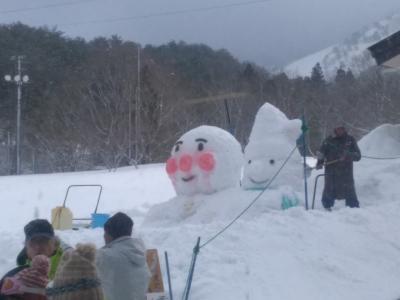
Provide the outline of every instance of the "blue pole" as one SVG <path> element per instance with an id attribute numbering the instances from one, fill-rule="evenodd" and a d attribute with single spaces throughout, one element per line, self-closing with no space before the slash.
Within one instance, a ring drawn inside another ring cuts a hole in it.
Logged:
<path id="1" fill-rule="evenodd" d="M 169 289 L 169 299 L 172 300 L 173 300 L 173 295 L 171 281 L 170 271 L 169 264 L 168 254 L 166 250 L 165 252 L 165 257 L 167 272 L 168 283 Z"/>
<path id="2" fill-rule="evenodd" d="M 188 279 L 188 283 L 185 296 L 184 299 L 187 300 L 189 299 L 189 296 L 192 282 L 193 278 L 194 271 L 197 258 L 198 254 L 200 250 L 200 237 L 198 237 L 197 243 L 193 250 L 193 259 L 190 270 Z"/>
<path id="3" fill-rule="evenodd" d="M 303 112 L 302 123 L 302 143 L 304 148 L 303 149 L 303 165 L 304 177 L 304 181 L 305 201 L 305 207 L 307 211 L 308 209 L 308 192 L 307 173 L 306 154 L 307 151 L 305 150 L 307 149 L 306 144 L 306 133 L 308 129 L 305 120 L 305 116 Z"/>

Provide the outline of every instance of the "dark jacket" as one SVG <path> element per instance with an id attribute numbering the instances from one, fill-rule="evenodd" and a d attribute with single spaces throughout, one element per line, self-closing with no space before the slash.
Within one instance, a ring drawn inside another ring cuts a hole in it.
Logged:
<path id="1" fill-rule="evenodd" d="M 353 172 L 353 162 L 361 160 L 361 152 L 354 138 L 346 133 L 346 134 L 340 137 L 334 136 L 336 137 L 331 136 L 325 139 L 319 151 L 318 164 L 320 165 L 325 163 L 325 188 L 324 193 L 335 199 L 343 199 L 354 196 L 355 192 Z"/>

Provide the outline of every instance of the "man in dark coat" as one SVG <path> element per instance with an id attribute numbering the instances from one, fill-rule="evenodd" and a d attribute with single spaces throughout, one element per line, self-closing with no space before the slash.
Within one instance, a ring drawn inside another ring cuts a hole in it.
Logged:
<path id="1" fill-rule="evenodd" d="M 318 153 L 317 169 L 321 169 L 325 165 L 325 185 L 322 198 L 322 203 L 325 209 L 330 210 L 334 203 L 335 199 L 345 199 L 347 207 L 359 207 L 359 203 L 357 197 L 354 184 L 353 171 L 353 162 L 361 160 L 361 153 L 359 148 L 355 139 L 347 133 L 345 128 L 341 126 L 334 129 L 334 136 L 330 136 L 325 139 Z"/>

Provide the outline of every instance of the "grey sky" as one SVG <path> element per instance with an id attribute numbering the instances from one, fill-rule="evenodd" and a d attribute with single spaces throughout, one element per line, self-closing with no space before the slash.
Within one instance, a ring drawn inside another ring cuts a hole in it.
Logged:
<path id="1" fill-rule="evenodd" d="M 84 23 L 93 20 L 116 19 L 150 15 L 161 13 L 228 5 L 234 3 L 250 2 L 253 0 L 144 0 L 140 1 L 128 0 L 83 0 L 79 1 L 75 0 L 0 0 L 0 23 L 8 23 L 17 21 L 36 26 L 41 25 L 56 26 L 70 36 L 81 36 L 87 38 L 117 34 L 124 38 L 145 44 L 159 44 L 174 40 L 183 40 L 190 43 L 204 43 L 214 48 L 226 48 L 234 55 L 242 60 L 250 60 L 265 66 L 280 66 L 342 40 L 355 31 L 368 24 L 400 11 L 400 0 L 273 0 L 240 6 L 235 6 L 202 11 L 112 22 Z M 40 6 L 49 6 L 62 3 L 66 6 L 27 10 Z M 27 11 L 8 12 L 22 8 Z"/>

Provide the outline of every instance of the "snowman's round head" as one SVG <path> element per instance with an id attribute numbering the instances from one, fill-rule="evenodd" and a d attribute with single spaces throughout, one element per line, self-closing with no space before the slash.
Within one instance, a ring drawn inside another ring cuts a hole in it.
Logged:
<path id="1" fill-rule="evenodd" d="M 171 152 L 171 157 L 167 160 L 166 169 L 178 195 L 192 195 L 200 193 L 209 194 L 231 187 L 238 185 L 240 181 L 240 176 L 243 157 L 241 147 L 238 141 L 228 132 L 220 128 L 212 126 L 200 126 L 185 133 L 174 145 Z"/>

